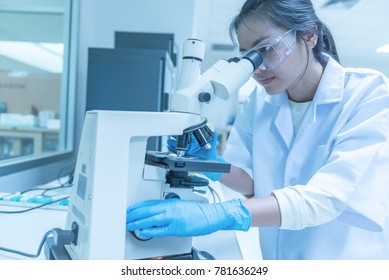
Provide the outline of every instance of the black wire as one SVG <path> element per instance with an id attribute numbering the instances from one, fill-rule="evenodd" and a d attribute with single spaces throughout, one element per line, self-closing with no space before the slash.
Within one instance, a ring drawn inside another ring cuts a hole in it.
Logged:
<path id="1" fill-rule="evenodd" d="M 55 203 L 66 199 L 70 197 L 68 196 L 61 198 L 56 200 L 33 207 L 27 209 L 15 211 L 0 211 L 0 214 L 16 214 L 23 213 L 37 209 L 41 208 L 48 205 L 53 204 Z"/>
<path id="2" fill-rule="evenodd" d="M 32 258 L 36 258 L 40 256 L 44 243 L 49 235 L 53 233 L 52 232 L 54 229 L 51 230 L 45 233 L 38 247 L 37 252 L 36 254 L 27 253 L 25 252 L 12 249 L 3 247 L 0 247 L 0 250 L 16 254 L 22 255 L 26 257 Z"/>
<path id="3" fill-rule="evenodd" d="M 37 191 L 41 190 L 44 191 L 40 194 L 43 195 L 44 195 L 44 193 L 50 190 L 52 190 L 59 189 L 64 187 L 64 185 L 61 185 L 61 186 L 46 188 L 36 188 L 30 189 L 20 192 L 21 196 L 22 195 L 29 192 Z"/>
<path id="4" fill-rule="evenodd" d="M 72 162 L 67 165 L 66 165 L 60 170 L 59 171 L 57 175 L 57 179 L 60 180 L 60 178 L 65 177 L 62 174 L 64 170 L 65 170 L 70 167 L 71 167 L 71 169 L 68 174 L 72 181 L 72 179 L 74 174 L 76 161 L 72 161 Z"/>
<path id="5" fill-rule="evenodd" d="M 36 254 L 27 253 L 25 252 L 3 247 L 0 246 L 0 250 L 11 253 L 20 255 L 31 258 L 36 258 L 40 256 L 42 249 L 47 238 L 55 229 L 46 232 L 41 240 L 37 250 Z M 24 194 L 31 191 L 43 190 L 41 195 L 45 197 L 45 193 L 49 191 L 66 187 L 71 187 L 73 184 L 74 168 L 69 174 L 69 179 L 65 183 L 61 183 L 60 186 L 48 188 L 33 188 L 19 193 Z M 62 198 L 43 204 L 37 206 L 22 210 L 14 211 L 0 211 L 0 214 L 16 214 L 23 213 L 44 207 L 45 206 L 70 198 L 67 196 Z M 64 168 L 59 172 L 58 177 L 59 177 L 61 172 L 66 168 Z M 69 166 L 73 164 L 69 164 Z M 60 180 L 60 178 L 57 179 Z"/>
<path id="6" fill-rule="evenodd" d="M 58 189 L 66 187 L 70 187 L 72 186 L 73 178 L 71 174 L 69 178 L 66 182 L 60 184 L 60 185 L 56 187 L 42 188 L 38 188 L 40 187 L 30 189 L 20 192 L 20 194 L 25 194 L 25 193 L 39 190 L 43 190 L 43 191 L 41 195 L 45 195 L 46 192 L 52 190 Z"/>
<path id="7" fill-rule="evenodd" d="M 63 183 L 62 185 L 55 187 L 54 187 L 43 189 L 40 190 L 45 190 L 40 194 L 43 196 L 47 196 L 46 193 L 52 190 L 60 189 L 63 188 L 70 187 L 74 184 L 67 182 Z M 51 197 L 50 195 L 49 197 Z"/>
<path id="8" fill-rule="evenodd" d="M 216 202 L 216 197 L 214 196 L 217 196 L 218 202 L 221 202 L 221 199 L 218 193 L 209 185 L 208 186 L 208 187 L 210 190 L 213 197 L 214 202 Z"/>
<path id="9" fill-rule="evenodd" d="M 209 190 L 210 188 L 210 192 L 211 194 L 213 199 L 213 203 L 216 203 L 216 197 L 213 191 L 212 191 L 210 186 L 208 185 Z"/>

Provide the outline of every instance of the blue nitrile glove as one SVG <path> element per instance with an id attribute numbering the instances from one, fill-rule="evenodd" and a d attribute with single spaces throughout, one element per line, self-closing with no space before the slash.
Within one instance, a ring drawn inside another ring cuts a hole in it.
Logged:
<path id="1" fill-rule="evenodd" d="M 187 148 L 186 155 L 205 159 L 216 160 L 224 163 L 224 159 L 222 157 L 217 155 L 216 148 L 217 144 L 218 134 L 215 130 L 214 136 L 211 142 L 212 147 L 210 150 L 206 150 L 201 147 L 200 146 L 197 141 L 193 135 L 191 135 L 191 141 Z M 217 172 L 201 172 L 206 176 L 213 181 L 218 181 L 222 174 Z M 170 151 L 176 153 L 176 139 L 170 136 L 167 142 L 167 146 Z"/>
<path id="2" fill-rule="evenodd" d="M 150 200 L 142 202 L 132 206 L 127 209 L 127 230 L 130 231 L 140 230 L 140 234 L 145 237 L 178 236 L 195 236 L 206 235 L 219 230 L 240 230 L 247 231 L 251 224 L 251 215 L 240 199 L 236 199 L 225 202 L 209 204 L 178 199 L 168 199 L 166 200 Z"/>

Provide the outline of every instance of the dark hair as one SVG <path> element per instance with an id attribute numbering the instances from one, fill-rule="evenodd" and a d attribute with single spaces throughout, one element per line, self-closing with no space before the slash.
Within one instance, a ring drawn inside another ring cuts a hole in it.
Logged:
<path id="1" fill-rule="evenodd" d="M 318 18 L 310 0 L 247 0 L 243 5 L 238 15 L 232 21 L 229 28 L 230 36 L 234 43 L 237 43 L 236 36 L 237 30 L 240 24 L 250 17 L 261 17 L 270 20 L 278 26 L 288 29 L 292 29 L 296 31 L 297 36 L 301 36 L 314 33 L 318 36 L 317 44 L 313 50 L 316 59 L 320 61 L 320 53 L 324 52 L 332 56 L 335 60 L 339 62 L 339 59 L 333 37 L 328 27 Z"/>

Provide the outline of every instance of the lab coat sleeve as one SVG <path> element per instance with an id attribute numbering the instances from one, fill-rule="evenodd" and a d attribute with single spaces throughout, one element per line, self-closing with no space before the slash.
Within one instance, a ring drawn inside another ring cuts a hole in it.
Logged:
<path id="1" fill-rule="evenodd" d="M 379 231 L 383 229 L 387 218 L 387 207 L 389 200 L 389 141 L 388 137 L 389 131 L 389 98 L 387 84 L 381 83 L 353 108 L 343 107 L 344 112 L 351 111 L 348 121 L 344 123 L 334 139 L 327 161 L 309 181 L 306 185 L 290 186 L 273 192 L 280 206 L 281 216 L 281 228 L 295 230 L 327 223 L 337 218 L 349 224 L 373 231 Z"/>

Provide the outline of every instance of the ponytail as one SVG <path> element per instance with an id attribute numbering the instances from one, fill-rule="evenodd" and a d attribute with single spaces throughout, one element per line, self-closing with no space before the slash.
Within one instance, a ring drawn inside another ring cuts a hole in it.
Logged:
<path id="1" fill-rule="evenodd" d="M 322 36 L 321 36 L 324 52 L 328 54 L 339 63 L 340 63 L 339 57 L 337 51 L 334 39 L 331 32 L 327 26 L 323 23 L 321 21 Z M 320 51 L 322 47 L 317 48 L 317 51 L 315 51 L 316 47 L 315 46 L 314 51 L 314 52 L 317 58 L 319 54 L 316 54 L 316 52 Z"/>

